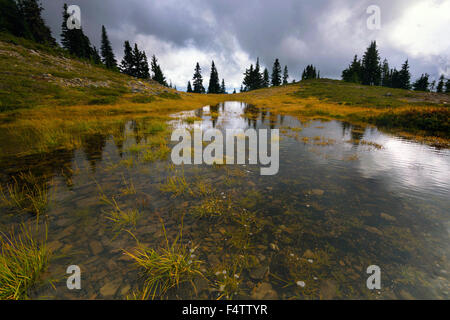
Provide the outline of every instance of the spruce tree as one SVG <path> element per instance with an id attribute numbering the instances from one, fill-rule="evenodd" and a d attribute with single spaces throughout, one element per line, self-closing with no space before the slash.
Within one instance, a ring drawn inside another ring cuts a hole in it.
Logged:
<path id="1" fill-rule="evenodd" d="M 259 58 L 258 56 L 256 63 L 254 71 L 251 77 L 252 79 L 252 90 L 257 89 L 259 89 L 263 87 L 263 76 L 260 71 L 260 67 Z"/>
<path id="2" fill-rule="evenodd" d="M 222 94 L 226 94 L 227 92 L 226 93 L 226 88 L 224 79 L 223 78 L 221 84 L 220 89 L 220 93 Z"/>
<path id="3" fill-rule="evenodd" d="M 444 75 L 441 75 L 439 79 L 439 80 L 436 90 L 437 93 L 443 93 L 444 91 L 445 82 L 443 81 L 445 80 Z"/>
<path id="4" fill-rule="evenodd" d="M 450 79 L 447 79 L 446 84 L 446 88 L 445 92 L 446 94 L 450 94 Z"/>
<path id="5" fill-rule="evenodd" d="M 41 15 L 43 8 L 40 3 L 36 0 L 17 0 L 17 6 L 23 18 L 27 25 L 27 27 L 33 38 L 33 40 L 39 43 L 56 46 L 56 40 L 52 36 L 50 29 L 45 23 L 45 22 Z"/>
<path id="6" fill-rule="evenodd" d="M 199 63 L 197 62 L 194 73 L 193 80 L 193 92 L 196 93 L 205 93 L 205 89 L 203 85 L 203 79 L 201 73 L 201 69 Z"/>
<path id="7" fill-rule="evenodd" d="M 125 41 L 124 44 L 124 54 L 120 67 L 121 72 L 128 75 L 133 76 L 135 76 L 134 67 L 134 62 L 133 51 L 129 41 Z"/>
<path id="8" fill-rule="evenodd" d="M 236 94 L 236 89 L 234 87 L 233 94 Z"/>
<path id="9" fill-rule="evenodd" d="M 316 79 L 318 76 L 316 68 L 312 65 L 308 65 L 304 70 L 302 74 L 302 80 Z"/>
<path id="10" fill-rule="evenodd" d="M 265 68 L 263 74 L 263 78 L 262 87 L 265 88 L 269 87 L 270 86 L 270 82 L 269 73 L 267 68 Z"/>
<path id="11" fill-rule="evenodd" d="M 212 61 L 211 71 L 210 76 L 208 89 L 208 93 L 212 94 L 216 94 L 221 93 L 220 90 L 219 76 L 218 73 L 217 69 L 216 69 L 214 61 Z"/>
<path id="12" fill-rule="evenodd" d="M 189 80 L 187 86 L 187 91 L 188 93 L 192 93 L 193 92 L 192 88 L 191 83 Z"/>
<path id="13" fill-rule="evenodd" d="M 153 55 L 152 58 L 151 65 L 151 69 L 153 74 L 152 78 L 155 82 L 156 81 L 162 85 L 167 87 L 168 85 L 165 77 L 160 66 L 157 61 L 157 59 L 155 55 Z"/>
<path id="14" fill-rule="evenodd" d="M 391 79 L 390 77 L 391 73 L 387 59 L 384 59 L 381 69 L 381 85 L 385 87 L 391 87 Z"/>
<path id="15" fill-rule="evenodd" d="M 413 90 L 418 91 L 429 91 L 429 75 L 425 73 L 426 74 L 422 74 L 420 78 L 414 82 L 413 86 Z"/>
<path id="16" fill-rule="evenodd" d="M 92 59 L 95 54 L 90 42 L 89 38 L 85 35 L 82 28 L 78 29 L 67 29 L 67 21 L 70 15 L 67 12 L 68 7 L 66 3 L 63 6 L 63 17 L 61 37 L 61 43 L 64 48 L 71 54 L 77 57 L 85 59 Z"/>
<path id="17" fill-rule="evenodd" d="M 107 69 L 117 69 L 117 61 L 116 61 L 112 47 L 107 35 L 106 29 L 102 24 L 101 49 L 102 60 Z"/>
<path id="18" fill-rule="evenodd" d="M 399 72 L 399 88 L 406 89 L 410 89 L 411 87 L 410 81 L 411 77 L 411 75 L 409 69 L 409 63 L 407 59 Z"/>
<path id="19" fill-rule="evenodd" d="M 243 84 L 243 89 L 244 91 L 248 91 L 253 90 L 253 85 L 254 87 L 253 81 L 253 77 L 254 71 L 253 64 L 251 64 L 250 68 L 245 70 Z"/>
<path id="20" fill-rule="evenodd" d="M 92 59 L 93 63 L 98 65 L 101 64 L 102 64 L 101 58 L 98 50 L 94 45 L 93 50 Z"/>
<path id="21" fill-rule="evenodd" d="M 283 76 L 283 85 L 287 85 L 288 83 L 289 74 L 288 73 L 288 69 L 287 64 L 284 69 Z"/>
<path id="22" fill-rule="evenodd" d="M 280 86 L 281 84 L 281 67 L 278 58 L 277 58 L 274 63 L 273 66 L 271 80 L 272 86 Z"/>
<path id="23" fill-rule="evenodd" d="M 381 77 L 380 58 L 377 47 L 376 42 L 377 41 L 373 41 L 367 49 L 363 57 L 362 62 L 362 84 L 369 85 L 379 85 L 381 81 Z"/>
<path id="24" fill-rule="evenodd" d="M 150 70 L 147 57 L 145 52 L 143 50 L 141 53 L 140 68 L 140 72 L 141 72 L 139 76 L 144 79 L 149 79 L 150 77 Z"/>
<path id="25" fill-rule="evenodd" d="M 362 74 L 361 60 L 358 60 L 358 59 L 357 55 L 355 55 L 353 60 L 349 67 L 342 72 L 342 79 L 347 82 L 359 83 L 361 82 Z"/>
<path id="26" fill-rule="evenodd" d="M 24 17 L 19 9 L 15 0 L 0 0 L 0 31 L 9 32 L 15 36 L 30 39 L 34 39 L 29 29 Z"/>

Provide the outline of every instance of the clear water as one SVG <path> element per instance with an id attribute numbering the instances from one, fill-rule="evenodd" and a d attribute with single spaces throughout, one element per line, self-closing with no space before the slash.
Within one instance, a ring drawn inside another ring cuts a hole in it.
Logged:
<path id="1" fill-rule="evenodd" d="M 216 166 L 198 165 L 172 166 L 170 159 L 148 163 L 122 161 L 138 157 L 127 149 L 132 145 L 145 143 L 149 136 L 138 134 L 136 122 L 131 121 L 118 130 L 123 136 L 86 135 L 82 149 L 69 152 L 63 151 L 37 157 L 3 158 L 1 165 L 1 178 L 4 183 L 20 171 L 30 169 L 52 180 L 51 201 L 48 211 L 48 242 L 55 252 L 46 278 L 54 280 L 54 286 L 44 285 L 36 290 L 34 298 L 64 299 L 85 298 L 109 298 L 122 299 L 143 284 L 140 273 L 124 255 L 122 249 L 131 250 L 137 243 L 128 232 L 117 232 L 106 216 L 108 206 L 99 201 L 99 185 L 108 197 L 114 196 L 122 209 L 139 209 L 141 214 L 133 233 L 141 242 L 156 249 L 165 245 L 160 220 L 164 221 L 170 241 L 179 233 L 183 216 L 183 241 L 189 246 L 197 246 L 196 255 L 202 262 L 207 280 L 196 280 L 197 293 L 187 284 L 169 293 L 169 298 L 215 299 L 222 294 L 219 281 L 224 270 L 229 276 L 239 275 L 239 285 L 234 298 L 317 299 L 409 299 L 414 298 L 449 299 L 449 268 L 450 150 L 441 150 L 384 133 L 372 127 L 362 128 L 338 121 L 301 121 L 293 117 L 277 115 L 239 102 L 227 102 L 220 105 L 175 115 L 170 124 L 173 128 L 193 127 L 181 119 L 192 116 L 202 117 L 202 129 L 213 127 L 220 129 L 280 128 L 280 170 L 276 176 L 261 176 L 258 165 L 236 165 Z M 214 189 L 213 194 L 226 200 L 248 213 L 241 221 L 209 217 L 200 218 L 191 214 L 193 208 L 206 199 L 186 195 L 176 196 L 161 191 L 160 187 L 172 176 L 184 177 L 190 183 L 200 183 Z M 82 290 L 69 291 L 65 284 L 65 269 L 72 264 L 82 267 Z M 368 290 L 366 268 L 374 264 L 381 268 L 381 290 Z M 7 209 L 2 209 L 0 224 L 2 231 L 28 216 L 11 214 Z M 127 195 L 120 191 L 125 187 L 124 181 L 132 181 L 137 192 Z"/>

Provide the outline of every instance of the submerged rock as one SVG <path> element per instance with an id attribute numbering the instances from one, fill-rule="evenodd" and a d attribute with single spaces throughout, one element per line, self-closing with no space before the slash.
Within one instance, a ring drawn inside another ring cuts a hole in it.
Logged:
<path id="1" fill-rule="evenodd" d="M 270 283 L 263 282 L 259 284 L 252 290 L 251 298 L 255 300 L 276 300 L 278 299 L 278 295 L 276 291 L 274 291 Z"/>

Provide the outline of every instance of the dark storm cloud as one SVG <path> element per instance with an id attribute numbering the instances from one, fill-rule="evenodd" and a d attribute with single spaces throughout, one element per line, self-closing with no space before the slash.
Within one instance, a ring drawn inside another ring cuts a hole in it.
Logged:
<path id="1" fill-rule="evenodd" d="M 445 45 L 437 44 L 438 49 L 421 48 L 421 40 L 424 47 L 428 45 L 426 32 L 440 32 L 429 28 L 430 23 L 418 22 L 424 24 L 420 30 L 426 31 L 417 42 L 414 34 L 405 33 L 400 25 L 409 23 L 408 12 L 414 12 L 413 7 L 425 3 L 431 3 L 436 6 L 445 5 L 443 0 L 399 0 L 395 1 L 327 0 L 287 0 L 277 1 L 255 0 L 193 0 L 189 1 L 161 0 L 136 0 L 120 1 L 81 0 L 69 2 L 81 6 L 83 27 L 95 45 L 99 46 L 101 24 L 107 27 L 116 52 L 120 58 L 124 40 L 140 41 L 150 53 L 157 53 L 175 82 L 180 85 L 184 84 L 189 76 L 175 59 L 186 54 L 186 59 L 190 64 L 197 54 L 206 56 L 198 60 L 216 59 L 219 70 L 235 87 L 241 80 L 245 65 L 239 66 L 235 56 L 241 57 L 240 63 L 254 61 L 259 56 L 262 64 L 270 68 L 276 56 L 283 65 L 288 65 L 292 78 L 298 79 L 305 64 L 313 63 L 320 68 L 322 76 L 338 78 L 355 53 L 361 55 L 371 40 L 378 40 L 382 57 L 387 57 L 393 66 L 399 66 L 406 58 L 410 59 L 414 76 L 426 71 L 436 77 L 439 72 L 449 72 L 448 39 Z M 44 0 L 45 17 L 57 38 L 60 30 L 63 0 Z M 378 31 L 367 30 L 367 6 L 375 4 L 381 8 L 382 29 Z M 448 21 L 443 23 L 442 38 L 446 40 L 449 26 Z M 422 12 L 425 16 L 437 11 Z M 428 21 L 433 22 L 434 17 L 428 17 Z"/>

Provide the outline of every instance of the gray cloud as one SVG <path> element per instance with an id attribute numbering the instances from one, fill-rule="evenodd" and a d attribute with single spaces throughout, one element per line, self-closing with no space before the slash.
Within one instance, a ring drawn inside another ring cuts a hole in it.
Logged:
<path id="1" fill-rule="evenodd" d="M 183 87 L 192 75 L 194 63 L 200 61 L 207 81 L 211 59 L 215 60 L 221 77 L 225 78 L 229 88 L 239 87 L 245 68 L 259 56 L 262 64 L 270 69 L 274 59 L 278 57 L 283 65 L 287 64 L 292 78 L 299 79 L 301 71 L 306 65 L 312 63 L 319 67 L 322 77 L 339 78 L 341 72 L 350 62 L 354 54 L 361 55 L 372 39 L 378 41 L 382 58 L 387 57 L 392 66 L 399 67 L 407 57 L 410 61 L 414 78 L 425 72 L 430 73 L 436 79 L 441 71 L 450 74 L 450 41 L 448 35 L 450 28 L 450 19 L 439 13 L 449 8 L 448 1 L 440 0 L 314 0 L 287 0 L 279 1 L 257 0 L 193 0 L 189 1 L 175 0 L 130 0 L 126 1 L 74 0 L 68 4 L 77 4 L 81 7 L 83 28 L 95 46 L 99 47 L 101 24 L 106 25 L 117 56 L 121 58 L 123 41 L 128 40 L 138 43 L 149 55 L 156 54 L 168 76 L 179 88 Z M 58 39 L 62 20 L 63 0 L 43 0 L 44 16 L 54 34 Z M 373 3 L 381 8 L 382 29 L 378 31 L 367 30 L 367 7 Z"/>

